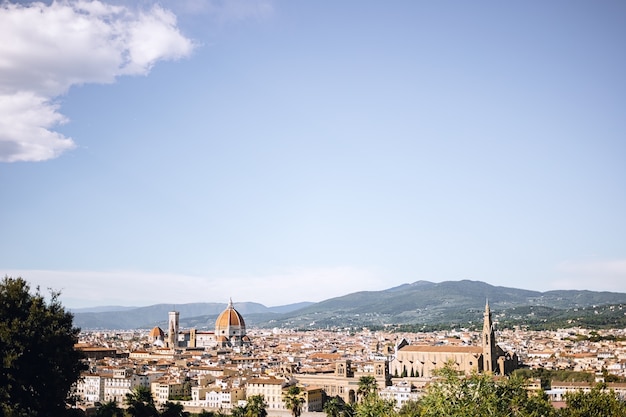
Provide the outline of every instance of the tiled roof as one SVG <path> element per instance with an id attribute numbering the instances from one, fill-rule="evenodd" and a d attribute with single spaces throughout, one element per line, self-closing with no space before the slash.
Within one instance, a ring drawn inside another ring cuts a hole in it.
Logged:
<path id="1" fill-rule="evenodd" d="M 231 326 L 238 326 L 245 327 L 245 323 L 240 313 L 235 310 L 231 301 L 228 306 L 218 317 L 216 321 L 216 330 L 224 328 Z"/>
<path id="2" fill-rule="evenodd" d="M 482 353 L 483 351 L 482 347 L 474 346 L 452 346 L 440 345 L 436 346 L 420 345 L 409 345 L 400 349 L 401 352 L 422 352 L 445 353 Z"/>

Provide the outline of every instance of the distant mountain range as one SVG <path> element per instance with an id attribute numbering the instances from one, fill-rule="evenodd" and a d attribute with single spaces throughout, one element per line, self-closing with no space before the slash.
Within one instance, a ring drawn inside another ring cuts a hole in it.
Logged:
<path id="1" fill-rule="evenodd" d="M 625 326 L 626 293 L 566 290 L 539 292 L 491 285 L 478 281 L 463 280 L 438 283 L 419 281 L 380 291 L 357 292 L 316 303 L 300 303 L 269 308 L 257 303 L 248 302 L 236 303 L 235 307 L 243 316 L 248 326 L 265 328 L 280 327 L 305 329 L 324 328 L 357 328 L 361 326 L 411 326 L 415 327 L 450 326 L 471 327 L 482 322 L 482 314 L 487 299 L 498 321 L 508 325 L 584 325 L 588 324 Z M 167 327 L 168 312 L 174 309 L 180 312 L 180 324 L 182 328 L 213 329 L 216 318 L 228 305 L 220 303 L 193 303 L 189 304 L 159 304 L 146 307 L 101 307 L 87 310 L 81 309 L 73 310 L 75 325 L 83 329 L 147 329 L 156 326 Z"/>
<path id="2" fill-rule="evenodd" d="M 82 329 L 134 329 L 151 328 L 158 326 L 167 327 L 168 313 L 173 310 L 180 312 L 180 326 L 189 327 L 212 329 L 219 314 L 226 309 L 227 304 L 221 303 L 189 303 L 187 304 L 159 304 L 143 307 L 122 307 L 108 306 L 70 310 L 74 315 L 74 324 Z M 247 317 L 261 317 L 266 315 L 270 317 L 278 316 L 307 307 L 313 303 L 305 302 L 273 307 L 266 307 L 262 304 L 250 302 L 236 303 L 235 307 L 242 315 L 247 322 Z"/>

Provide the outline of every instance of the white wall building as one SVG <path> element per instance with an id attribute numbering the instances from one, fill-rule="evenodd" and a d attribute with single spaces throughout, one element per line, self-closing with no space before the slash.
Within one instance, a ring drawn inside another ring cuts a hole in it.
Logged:
<path id="1" fill-rule="evenodd" d="M 119 369 L 114 371 L 112 376 L 103 377 L 104 393 L 104 402 L 113 401 L 122 404 L 127 394 L 131 392 L 136 387 L 141 386 L 149 388 L 150 387 L 148 375 L 133 374 L 131 370 L 127 369 Z"/>
<path id="2" fill-rule="evenodd" d="M 379 391 L 379 395 L 382 399 L 389 400 L 393 400 L 396 405 L 397 410 L 408 401 L 416 401 L 420 398 L 420 393 L 414 389 L 410 383 L 406 382 L 402 382 L 391 386 Z"/>
<path id="3" fill-rule="evenodd" d="M 104 386 L 102 376 L 98 374 L 83 373 L 77 382 L 74 392 L 81 402 L 88 403 L 93 403 L 101 401 L 104 397 Z"/>

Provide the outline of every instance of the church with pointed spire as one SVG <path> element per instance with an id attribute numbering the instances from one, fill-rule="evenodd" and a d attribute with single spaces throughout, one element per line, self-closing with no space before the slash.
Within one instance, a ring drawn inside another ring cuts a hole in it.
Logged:
<path id="1" fill-rule="evenodd" d="M 404 339 L 397 344 L 394 356 L 390 364 L 390 372 L 393 377 L 422 378 L 432 378 L 436 369 L 440 368 L 449 363 L 460 373 L 469 374 L 473 372 L 505 375 L 509 374 L 518 367 L 518 356 L 513 352 L 506 352 L 496 343 L 495 329 L 489 304 L 487 300 L 483 317 L 483 327 L 481 335 L 481 346 L 458 344 L 416 345 L 411 345 Z"/>
<path id="2" fill-rule="evenodd" d="M 483 341 L 483 372 L 499 372 L 499 367 L 497 362 L 499 357 L 497 349 L 498 349 L 495 339 L 495 331 L 492 319 L 492 317 L 488 301 L 487 301 L 484 313 L 482 337 Z M 499 373 L 506 373 L 503 371 Z"/>

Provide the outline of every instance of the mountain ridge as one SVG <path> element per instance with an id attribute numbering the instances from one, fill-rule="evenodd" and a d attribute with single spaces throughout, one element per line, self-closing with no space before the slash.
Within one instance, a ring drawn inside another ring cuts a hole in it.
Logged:
<path id="1" fill-rule="evenodd" d="M 283 327 L 298 328 L 407 325 L 420 323 L 426 325 L 442 323 L 471 323 L 479 321 L 487 299 L 493 311 L 509 312 L 516 315 L 525 308 L 542 307 L 560 317 L 566 312 L 597 305 L 626 304 L 626 293 L 583 290 L 555 290 L 543 292 L 492 285 L 481 281 L 465 280 L 435 283 L 422 280 L 378 291 L 360 291 L 314 303 L 298 303 L 268 308 L 259 303 L 249 302 L 236 303 L 235 307 L 244 317 L 248 325 L 259 327 Z M 90 312 L 74 312 L 75 324 L 83 329 L 121 329 L 148 328 L 167 325 L 167 313 L 173 305 L 164 303 L 120 311 Z M 226 303 L 191 303 L 176 305 L 176 310 L 180 312 L 180 326 L 212 329 L 215 319 L 226 307 Z"/>

